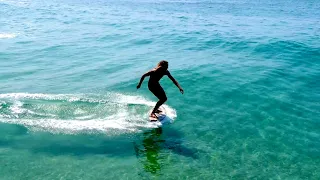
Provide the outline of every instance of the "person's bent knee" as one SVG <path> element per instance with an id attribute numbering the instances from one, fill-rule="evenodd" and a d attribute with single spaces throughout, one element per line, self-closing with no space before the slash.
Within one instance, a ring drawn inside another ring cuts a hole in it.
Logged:
<path id="1" fill-rule="evenodd" d="M 167 101 L 167 97 L 163 97 L 161 100 L 163 103 Z"/>

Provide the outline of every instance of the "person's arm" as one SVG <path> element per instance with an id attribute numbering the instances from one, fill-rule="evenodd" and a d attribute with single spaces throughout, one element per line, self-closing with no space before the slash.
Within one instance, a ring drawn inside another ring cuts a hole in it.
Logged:
<path id="1" fill-rule="evenodd" d="M 142 76 L 139 83 L 138 82 L 137 89 L 139 89 L 140 88 L 143 81 L 145 77 L 150 76 L 150 75 L 153 71 L 152 70 L 148 72 L 142 75 Z"/>
<path id="2" fill-rule="evenodd" d="M 176 81 L 172 75 L 168 72 L 167 75 L 172 81 L 179 89 L 182 94 L 184 93 L 184 91 L 177 81 Z"/>

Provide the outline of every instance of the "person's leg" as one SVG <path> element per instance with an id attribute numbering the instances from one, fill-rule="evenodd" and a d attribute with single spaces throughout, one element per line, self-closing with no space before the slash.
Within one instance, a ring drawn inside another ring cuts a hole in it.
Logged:
<path id="1" fill-rule="evenodd" d="M 150 90 L 159 100 L 156 104 L 151 114 L 151 115 L 155 115 L 156 114 L 153 114 L 157 112 L 159 107 L 168 100 L 167 99 L 167 98 L 165 93 L 162 87 L 160 85 L 158 88 L 154 89 L 150 89 Z"/>
<path id="2" fill-rule="evenodd" d="M 152 113 L 156 113 L 159 107 L 164 103 L 165 103 L 165 102 L 167 99 L 167 97 L 163 97 L 165 98 L 160 99 L 156 104 L 152 112 Z"/>

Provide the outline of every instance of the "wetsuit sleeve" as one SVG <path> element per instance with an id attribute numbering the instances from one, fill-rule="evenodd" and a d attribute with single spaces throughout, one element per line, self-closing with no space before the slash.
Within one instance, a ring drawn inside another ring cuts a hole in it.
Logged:
<path id="1" fill-rule="evenodd" d="M 171 75 L 169 71 L 167 70 L 165 75 L 170 76 Z"/>
<path id="2" fill-rule="evenodd" d="M 152 71 L 149 71 L 142 76 L 150 76 L 154 71 L 155 70 L 150 70 Z"/>

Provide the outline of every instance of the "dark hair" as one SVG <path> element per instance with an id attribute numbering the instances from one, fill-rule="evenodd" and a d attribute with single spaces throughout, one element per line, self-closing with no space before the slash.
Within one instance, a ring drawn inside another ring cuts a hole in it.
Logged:
<path id="1" fill-rule="evenodd" d="M 168 68 L 168 62 L 164 60 L 163 60 L 159 62 L 157 66 L 160 67 L 164 67 Z"/>

